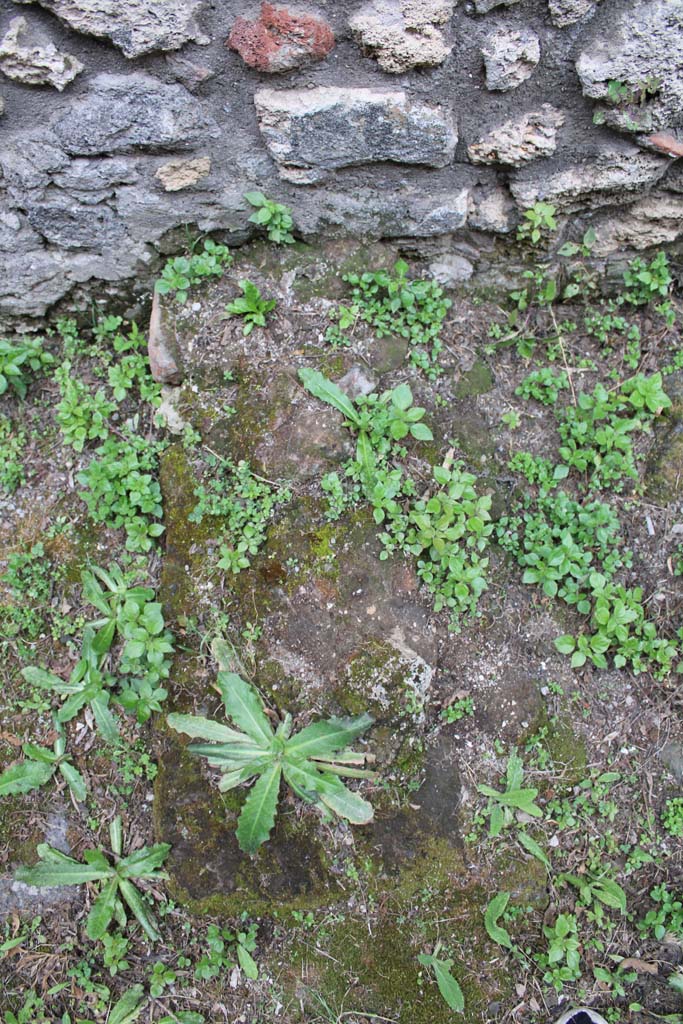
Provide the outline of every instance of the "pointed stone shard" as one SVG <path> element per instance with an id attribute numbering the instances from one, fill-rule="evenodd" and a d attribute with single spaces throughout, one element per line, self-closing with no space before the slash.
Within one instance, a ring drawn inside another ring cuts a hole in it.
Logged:
<path id="1" fill-rule="evenodd" d="M 8 77 L 23 84 L 32 85 L 49 85 L 61 91 L 83 70 L 84 66 L 75 56 L 59 51 L 49 37 L 30 25 L 24 17 L 16 17 L 10 21 L 8 31 L 0 42 L 0 70 Z"/>

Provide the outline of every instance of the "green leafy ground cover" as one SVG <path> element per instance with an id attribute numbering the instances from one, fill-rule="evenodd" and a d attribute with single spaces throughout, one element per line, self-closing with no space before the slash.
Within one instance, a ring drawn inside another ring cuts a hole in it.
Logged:
<path id="1" fill-rule="evenodd" d="M 680 744 L 681 601 L 678 476 L 661 469 L 682 456 L 674 427 L 683 413 L 678 302 L 665 256 L 631 261 L 620 294 L 602 297 L 590 261 L 591 235 L 563 247 L 560 274 L 544 263 L 536 247 L 556 232 L 554 211 L 543 207 L 524 218 L 519 241 L 526 268 L 517 288 L 494 304 L 451 297 L 389 250 L 336 274 L 333 300 L 326 268 L 339 254 L 287 251 L 305 270 L 306 299 L 282 286 L 267 246 L 232 252 L 208 239 L 166 265 L 158 289 L 200 357 L 185 348 L 186 380 L 173 399 L 183 421 L 172 430 L 166 395 L 149 374 L 144 330 L 115 316 L 54 322 L 40 339 L 8 339 L 0 345 L 0 435 L 3 524 L 0 534 L 0 643 L 2 651 L 0 842 L 9 905 L 11 880 L 66 887 L 61 904 L 32 903 L 4 918 L 0 958 L 3 1024 L 56 1022 L 349 1021 L 547 1021 L 572 1002 L 591 1003 L 612 1022 L 682 1021 L 681 783 L 657 757 L 666 739 Z M 254 192 L 255 216 L 274 242 L 293 242 L 286 209 Z M 360 368 L 365 386 L 354 389 L 344 375 Z M 190 293 L 203 306 L 199 325 L 187 302 Z"/>

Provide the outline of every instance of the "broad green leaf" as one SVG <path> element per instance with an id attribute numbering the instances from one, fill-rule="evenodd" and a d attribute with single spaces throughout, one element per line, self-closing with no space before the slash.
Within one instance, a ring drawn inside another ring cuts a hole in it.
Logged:
<path id="1" fill-rule="evenodd" d="M 220 670 L 228 672 L 231 672 L 241 668 L 241 664 L 233 646 L 218 636 L 212 641 L 211 646 L 212 655 L 217 662 Z"/>
<path id="2" fill-rule="evenodd" d="M 260 697 L 252 686 L 235 673 L 218 672 L 217 682 L 225 705 L 227 715 L 245 732 L 254 740 L 268 748 L 273 741 L 273 732 L 267 717 L 264 712 Z"/>
<path id="3" fill-rule="evenodd" d="M 258 980 L 258 966 L 248 951 L 243 947 L 241 943 L 237 943 L 237 958 L 240 966 L 247 978 L 254 980 Z"/>
<path id="4" fill-rule="evenodd" d="M 460 985 L 450 972 L 443 961 L 435 960 L 433 964 L 433 968 L 439 990 L 446 1004 L 455 1012 L 462 1013 L 465 1007 L 464 998 Z"/>
<path id="5" fill-rule="evenodd" d="M 118 873 L 123 878 L 166 877 L 164 873 L 159 873 L 158 869 L 162 866 L 171 848 L 170 844 L 164 843 L 149 847 L 145 847 L 130 854 L 118 864 Z"/>
<path id="6" fill-rule="evenodd" d="M 334 718 L 313 723 L 302 730 L 287 742 L 285 756 L 303 759 L 310 757 L 323 757 L 341 750 L 370 728 L 374 720 L 368 713 L 352 718 Z"/>
<path id="7" fill-rule="evenodd" d="M 367 434 L 365 431 L 361 431 L 358 436 L 356 452 L 356 459 L 368 481 L 372 481 L 375 473 L 376 463 L 375 454 Z"/>
<path id="8" fill-rule="evenodd" d="M 193 743 L 188 745 L 187 750 L 193 754 L 205 757 L 211 766 L 220 768 L 224 771 L 230 771 L 250 765 L 254 766 L 254 770 L 267 766 L 277 755 L 277 751 L 258 744 L 250 739 L 248 744 L 215 744 Z"/>
<path id="9" fill-rule="evenodd" d="M 0 777 L 0 797 L 29 792 L 39 788 L 50 780 L 55 770 L 54 765 L 36 761 L 27 760 L 6 770 Z"/>
<path id="10" fill-rule="evenodd" d="M 498 836 L 502 830 L 505 824 L 505 816 L 503 810 L 499 805 L 496 805 L 491 809 L 489 825 L 489 834 L 492 838 Z"/>
<path id="11" fill-rule="evenodd" d="M 421 965 L 433 970 L 439 990 L 448 1007 L 456 1012 L 464 1012 L 464 997 L 460 985 L 450 972 L 452 960 L 442 960 L 433 955 L 418 954 L 418 960 Z"/>
<path id="12" fill-rule="evenodd" d="M 322 803 L 339 816 L 344 818 L 355 824 L 365 824 L 373 819 L 373 807 L 358 795 L 348 790 L 339 779 L 332 776 L 325 777 L 315 766 L 307 762 L 300 764 L 293 764 L 286 761 L 283 766 L 285 778 L 301 798 L 309 802 Z"/>
<path id="13" fill-rule="evenodd" d="M 273 764 L 265 771 L 252 788 L 244 804 L 239 817 L 236 835 L 240 847 L 245 853 L 253 854 L 262 843 L 266 842 L 274 825 L 281 777 L 281 765 Z"/>
<path id="14" fill-rule="evenodd" d="M 254 207 L 260 207 L 266 204 L 267 200 L 264 194 L 259 191 L 252 191 L 244 194 L 244 199 Z"/>
<path id="15" fill-rule="evenodd" d="M 90 703 L 99 733 L 106 741 L 113 744 L 117 741 L 119 734 L 119 728 L 115 717 L 109 708 L 109 695 L 105 693 L 100 693 L 101 694 L 91 700 Z"/>
<path id="16" fill-rule="evenodd" d="M 513 943 L 508 931 L 497 923 L 499 918 L 504 912 L 508 904 L 510 897 L 510 892 L 501 892 L 494 897 L 489 904 L 485 912 L 484 917 L 485 926 L 488 934 L 493 941 L 502 946 L 508 949 L 513 949 Z"/>
<path id="17" fill-rule="evenodd" d="M 181 732 L 193 738 L 198 738 L 217 743 L 229 743 L 252 744 L 253 740 L 248 736 L 225 725 L 203 717 L 184 714 L 172 713 L 167 716 L 167 724 L 176 731 Z"/>
<path id="18" fill-rule="evenodd" d="M 62 762 L 59 766 L 59 770 L 67 783 L 72 794 L 78 802 L 82 802 L 86 799 L 87 793 L 87 787 L 84 779 L 80 772 L 72 765 L 67 762 Z"/>
<path id="19" fill-rule="evenodd" d="M 80 686 L 65 681 L 60 677 L 48 671 L 35 667 L 27 667 L 21 670 L 21 674 L 25 680 L 31 685 L 53 690 L 61 695 L 67 695 L 77 692 L 80 688 Z"/>
<path id="20" fill-rule="evenodd" d="M 237 770 L 226 772 L 219 781 L 218 788 L 220 792 L 226 792 L 235 788 L 248 779 L 254 772 L 249 768 L 242 768 Z"/>
<path id="21" fill-rule="evenodd" d="M 53 764 L 57 759 L 57 754 L 47 748 L 40 747 L 31 743 L 26 743 L 22 745 L 22 749 L 25 755 L 33 760 L 48 764 Z"/>
<path id="22" fill-rule="evenodd" d="M 16 880 L 32 885 L 43 887 L 52 887 L 84 884 L 88 882 L 109 879 L 112 870 L 103 870 L 79 863 L 71 858 L 41 844 L 38 848 L 38 853 L 44 859 L 39 863 L 30 867 L 23 867 L 18 869 L 15 874 Z"/>
<path id="23" fill-rule="evenodd" d="M 570 635 L 564 635 L 554 639 L 554 644 L 559 653 L 566 654 L 570 654 L 574 651 L 576 644 L 575 638 Z"/>
<path id="24" fill-rule="evenodd" d="M 358 413 L 351 400 L 336 384 L 325 377 L 321 372 L 308 368 L 304 368 L 299 370 L 299 376 L 305 388 L 315 397 L 334 407 L 356 426 L 358 426 L 359 420 Z"/>
<path id="25" fill-rule="evenodd" d="M 543 811 L 533 802 L 538 793 L 537 789 L 525 789 L 511 790 L 504 792 L 497 791 L 491 787 L 486 785 L 478 785 L 478 791 L 491 798 L 496 800 L 500 805 L 517 808 L 534 817 L 542 817 Z"/>
<path id="26" fill-rule="evenodd" d="M 323 779 L 318 791 L 321 801 L 336 814 L 354 824 L 363 825 L 373 820 L 373 806 L 358 794 L 349 790 L 337 779 L 333 781 L 329 778 Z"/>
<path id="27" fill-rule="evenodd" d="M 626 895 L 622 887 L 616 882 L 610 879 L 604 878 L 594 879 L 591 887 L 594 897 L 599 900 L 607 906 L 611 908 L 620 910 L 621 914 L 626 914 L 627 906 Z"/>
<path id="28" fill-rule="evenodd" d="M 107 1019 L 107 1024 L 132 1024 L 139 1017 L 146 1005 L 143 986 L 138 984 L 134 986 L 120 998 L 111 1010 Z M 178 1019 L 182 1019 L 182 1014 Z"/>
<path id="29" fill-rule="evenodd" d="M 547 870 L 551 871 L 551 864 L 549 859 L 543 850 L 535 840 L 524 831 L 518 831 L 517 837 L 522 846 L 545 866 Z"/>
<path id="30" fill-rule="evenodd" d="M 115 875 L 103 888 L 93 904 L 87 919 L 86 931 L 89 938 L 94 941 L 100 940 L 106 932 L 113 917 L 119 882 Z"/>
<path id="31" fill-rule="evenodd" d="M 433 440 L 433 432 L 423 423 L 416 423 L 411 426 L 410 431 L 411 434 L 416 440 L 427 441 Z"/>
<path id="32" fill-rule="evenodd" d="M 93 640 L 93 649 L 97 654 L 101 656 L 107 653 L 111 648 L 114 638 L 116 630 L 116 620 L 112 618 L 97 632 Z"/>
<path id="33" fill-rule="evenodd" d="M 148 910 L 140 895 L 133 884 L 127 879 L 122 878 L 118 881 L 121 894 L 148 937 L 154 942 L 159 940 L 160 935 L 156 927 L 156 923 L 152 915 Z"/>

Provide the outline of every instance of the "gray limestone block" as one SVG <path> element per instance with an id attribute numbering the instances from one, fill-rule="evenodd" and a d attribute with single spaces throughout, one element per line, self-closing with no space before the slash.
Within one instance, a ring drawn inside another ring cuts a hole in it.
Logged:
<path id="1" fill-rule="evenodd" d="M 122 50 L 126 57 L 138 57 L 149 52 L 176 50 L 191 41 L 207 44 L 209 40 L 196 20 L 206 5 L 204 0 L 115 0 L 37 0 L 40 4 L 78 32 L 109 40 Z M 14 0 L 15 3 L 32 3 L 34 0 Z"/>
<path id="2" fill-rule="evenodd" d="M 457 141 L 457 130 L 450 115 L 436 107 L 410 101 L 405 91 L 362 88 L 319 87 L 311 89 L 258 89 L 255 95 L 255 103 L 263 138 L 283 177 L 303 184 L 323 178 L 328 171 L 343 167 L 386 161 L 442 168 L 452 161 Z"/>
<path id="3" fill-rule="evenodd" d="M 128 75 L 102 74 L 93 79 L 90 89 L 57 118 L 52 127 L 53 133 L 66 153 L 79 156 L 127 152 L 138 149 L 159 150 L 186 149 L 217 135 L 216 124 L 204 112 L 202 104 L 181 85 L 167 85 L 146 74 L 136 73 Z"/>

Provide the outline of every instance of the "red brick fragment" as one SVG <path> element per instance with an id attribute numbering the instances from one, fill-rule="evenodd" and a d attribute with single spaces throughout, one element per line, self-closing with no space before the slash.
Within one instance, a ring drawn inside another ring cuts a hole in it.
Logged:
<path id="1" fill-rule="evenodd" d="M 255 21 L 238 16 L 226 44 L 238 52 L 246 63 L 257 70 L 267 72 L 283 72 L 323 58 L 333 49 L 335 41 L 332 29 L 324 20 L 312 15 L 292 13 L 287 7 L 276 7 L 273 3 L 263 2 L 260 15 Z"/>
<path id="2" fill-rule="evenodd" d="M 666 133 L 661 132 L 647 136 L 647 142 L 652 146 L 672 157 L 679 157 L 683 156 L 683 143 L 671 135 Z"/>

